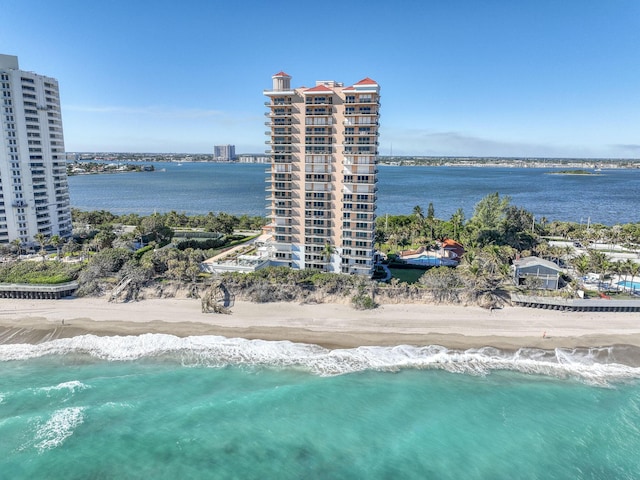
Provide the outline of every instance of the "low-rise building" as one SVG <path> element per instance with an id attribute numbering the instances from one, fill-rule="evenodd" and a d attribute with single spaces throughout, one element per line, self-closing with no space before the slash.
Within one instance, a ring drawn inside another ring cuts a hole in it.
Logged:
<path id="1" fill-rule="evenodd" d="M 559 283 L 562 270 L 559 266 L 552 262 L 533 256 L 518 259 L 513 262 L 513 276 L 515 285 L 537 284 L 538 288 L 550 290 L 555 290 L 559 288 Z"/>

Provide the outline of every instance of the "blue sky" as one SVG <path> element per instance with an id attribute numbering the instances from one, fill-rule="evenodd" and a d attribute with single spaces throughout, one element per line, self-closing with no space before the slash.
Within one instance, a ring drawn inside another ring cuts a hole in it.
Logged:
<path id="1" fill-rule="evenodd" d="M 331 79 L 351 84 L 370 76 L 382 86 L 380 154 L 408 155 L 586 157 L 640 158 L 640 0 L 416 0 L 331 2 L 150 0 L 75 1 L 3 0 L 0 10 L 0 53 L 18 55 L 21 68 L 57 78 L 60 83 L 66 146 L 67 151 L 113 151 L 211 153 L 214 144 L 235 144 L 237 153 L 257 153 L 265 151 L 264 89 L 270 89 L 272 75 L 282 69 L 293 77 L 292 86 L 312 86 L 317 79 Z"/>

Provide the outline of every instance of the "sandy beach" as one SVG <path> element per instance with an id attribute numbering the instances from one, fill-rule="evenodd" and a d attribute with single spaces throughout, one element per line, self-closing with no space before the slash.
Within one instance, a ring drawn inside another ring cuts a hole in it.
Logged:
<path id="1" fill-rule="evenodd" d="M 198 299 L 151 299 L 129 303 L 109 303 L 105 298 L 70 298 L 61 300 L 26 300 L 0 299 L 0 343 L 33 343 L 90 333 L 98 335 L 137 335 L 145 333 L 165 333 L 183 337 L 194 335 L 218 335 L 251 339 L 278 340 L 318 344 L 328 348 L 349 348 L 367 345 L 439 345 L 459 349 L 489 346 L 504 349 L 516 349 L 522 347 L 552 348 L 561 347 L 591 347 L 617 345 L 640 346 L 640 323 L 637 313 L 564 312 L 512 307 L 491 311 L 476 307 L 413 304 L 383 305 L 374 310 L 358 311 L 347 305 L 333 304 L 302 305 L 291 303 L 256 304 L 247 302 L 236 302 L 230 315 L 203 313 Z"/>

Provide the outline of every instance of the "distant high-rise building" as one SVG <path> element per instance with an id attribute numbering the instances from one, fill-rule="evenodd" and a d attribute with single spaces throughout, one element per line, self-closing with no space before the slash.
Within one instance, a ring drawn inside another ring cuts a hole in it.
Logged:
<path id="1" fill-rule="evenodd" d="M 19 69 L 18 57 L 9 55 L 0 55 L 0 167 L 0 243 L 7 243 L 18 239 L 24 244 L 34 243 L 34 236 L 39 233 L 49 237 L 56 235 L 67 238 L 71 235 L 72 229 L 58 83 L 55 79 Z"/>
<path id="2" fill-rule="evenodd" d="M 214 160 L 221 161 L 231 161 L 236 158 L 235 149 L 235 145 L 215 145 L 214 148 Z"/>
<path id="3" fill-rule="evenodd" d="M 327 271 L 368 275 L 372 273 L 374 254 L 374 233 L 376 212 L 378 134 L 380 98 L 378 83 L 368 78 L 346 87 L 336 81 L 317 81 L 313 88 L 291 88 L 289 75 L 281 71 L 272 77 L 273 87 L 263 93 L 269 98 L 267 118 L 271 163 L 268 180 L 268 207 L 273 235 L 272 250 L 276 258 L 294 268 L 302 269 L 309 268 Z"/>

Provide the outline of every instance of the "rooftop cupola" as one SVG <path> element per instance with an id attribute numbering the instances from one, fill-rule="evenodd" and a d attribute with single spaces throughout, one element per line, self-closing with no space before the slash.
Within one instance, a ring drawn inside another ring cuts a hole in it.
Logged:
<path id="1" fill-rule="evenodd" d="M 272 76 L 273 84 L 273 91 L 286 91 L 290 90 L 291 76 L 286 73 L 282 71 Z"/>

